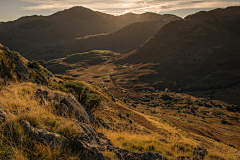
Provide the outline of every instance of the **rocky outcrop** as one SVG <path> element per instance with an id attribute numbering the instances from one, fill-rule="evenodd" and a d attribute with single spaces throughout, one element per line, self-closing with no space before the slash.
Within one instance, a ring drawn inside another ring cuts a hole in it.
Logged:
<path id="1" fill-rule="evenodd" d="M 30 134 L 33 139 L 43 143 L 52 147 L 57 147 L 64 148 L 69 146 L 70 144 L 70 140 L 69 140 L 63 136 L 56 133 L 49 132 L 45 130 L 41 129 L 39 129 L 32 127 L 28 121 L 24 120 L 20 122 L 20 123 L 26 133 Z"/>
<path id="2" fill-rule="evenodd" d="M 193 158 L 193 160 L 204 160 L 205 156 L 209 153 L 208 152 L 204 147 L 200 146 L 198 146 L 198 147 L 194 149 Z"/>
<path id="3" fill-rule="evenodd" d="M 63 103 L 58 103 L 60 104 L 55 104 L 55 107 L 57 114 L 58 115 L 66 117 L 68 117 L 68 107 Z"/>
<path id="4" fill-rule="evenodd" d="M 192 157 L 180 156 L 177 157 L 173 160 L 204 160 L 205 156 L 209 153 L 208 152 L 205 148 L 201 146 L 196 146 L 198 147 L 194 148 L 194 152 Z"/>
<path id="5" fill-rule="evenodd" d="M 0 60 L 0 77 L 4 78 L 7 74 L 4 66 L 2 62 Z"/>
<path id="6" fill-rule="evenodd" d="M 24 130 L 24 131 L 30 135 L 32 139 L 42 143 L 42 144 L 50 146 L 53 150 L 53 148 L 56 149 L 70 149 L 74 151 L 78 151 L 79 155 L 79 159 L 90 160 L 105 160 L 105 159 L 104 155 L 100 152 L 98 148 L 95 147 L 99 145 L 93 141 L 89 142 L 92 143 L 96 145 L 96 146 L 83 143 L 86 141 L 84 141 L 79 139 L 70 141 L 69 139 L 63 136 L 56 133 L 46 131 L 46 130 L 35 128 L 27 121 L 26 120 L 22 120 L 20 123 Z M 84 135 L 85 133 L 86 134 L 87 133 L 86 130 L 82 130 Z M 84 138 L 88 137 L 85 135 L 82 137 Z M 90 127 L 89 125 L 88 130 L 91 130 Z M 79 137 L 82 138 L 81 134 Z M 96 131 L 93 132 L 97 133 Z"/>
<path id="7" fill-rule="evenodd" d="M 86 111 L 84 106 L 78 102 L 72 94 L 68 94 L 68 97 L 63 99 L 59 102 L 65 104 L 68 108 L 68 114 L 70 117 L 74 117 L 75 118 L 80 122 L 84 123 L 89 124 L 93 123 L 94 120 L 91 118 L 90 117 L 88 113 Z"/>
<path id="8" fill-rule="evenodd" d="M 52 103 L 56 110 L 56 113 L 61 116 L 70 117 L 75 119 L 79 121 L 80 122 L 85 123 L 90 125 L 95 123 L 95 118 L 89 110 L 85 110 L 87 109 L 79 102 L 76 99 L 72 94 L 68 94 L 68 97 L 64 97 L 61 93 L 55 93 L 47 87 L 42 85 L 38 85 L 43 89 L 38 89 L 36 92 L 36 97 L 41 99 L 42 104 L 47 104 L 48 102 Z"/>
<path id="9" fill-rule="evenodd" d="M 50 101 L 52 103 L 60 103 L 60 101 L 64 99 L 64 97 L 61 93 L 55 92 L 54 92 L 46 86 L 42 85 L 37 85 L 42 89 L 38 89 L 36 92 L 36 97 L 39 98 L 47 100 L 45 101 Z"/>
<path id="10" fill-rule="evenodd" d="M 35 68 L 34 71 L 38 74 L 40 78 L 41 79 L 37 78 L 39 79 L 36 79 L 37 83 L 41 84 L 48 85 L 48 83 L 49 83 L 47 78 L 44 76 L 46 75 L 44 75 L 37 70 Z"/>
<path id="11" fill-rule="evenodd" d="M 52 77 L 56 77 L 52 74 L 54 73 L 52 73 L 48 70 L 45 68 L 44 67 L 44 71 L 48 76 Z"/>
<path id="12" fill-rule="evenodd" d="M 30 79 L 30 73 L 28 68 L 19 56 L 10 52 L 6 52 L 6 55 L 10 58 L 8 59 L 12 60 L 15 65 L 15 67 L 14 71 L 17 75 L 18 80 L 21 81 L 29 81 Z"/>
<path id="13" fill-rule="evenodd" d="M 177 157 L 173 159 L 175 160 L 192 160 L 192 158 L 184 156 L 177 156 Z"/>
<path id="14" fill-rule="evenodd" d="M 100 150 L 104 151 L 105 150 L 109 147 L 114 147 L 111 141 L 102 133 L 98 132 L 93 128 L 89 125 L 82 123 L 77 122 L 77 125 L 79 129 L 81 132 L 81 137 L 80 135 L 79 140 L 85 144 L 87 146 L 91 148 L 91 147 L 95 147 Z"/>
<path id="15" fill-rule="evenodd" d="M 113 130 L 113 128 L 106 122 L 102 119 L 97 119 L 96 122 L 95 122 L 98 127 L 100 127 Z"/>
<path id="16" fill-rule="evenodd" d="M 128 150 L 124 149 L 118 149 L 116 153 L 117 155 L 118 153 L 119 159 L 124 160 L 167 160 L 167 158 L 163 156 L 159 153 L 148 152 L 140 153 L 136 152 L 132 152 Z"/>
<path id="17" fill-rule="evenodd" d="M 8 119 L 8 115 L 7 114 L 3 109 L 1 102 L 0 105 L 0 125 L 3 121 L 4 122 Z"/>
<path id="18" fill-rule="evenodd" d="M 21 81 L 19 82 L 26 81 L 24 82 L 32 81 L 34 78 L 36 83 L 48 85 L 48 79 L 43 74 L 38 71 L 27 67 L 24 62 L 19 53 L 15 52 L 11 52 L 7 47 L 3 46 L 0 43 L 0 77 L 6 79 L 6 78 Z"/>

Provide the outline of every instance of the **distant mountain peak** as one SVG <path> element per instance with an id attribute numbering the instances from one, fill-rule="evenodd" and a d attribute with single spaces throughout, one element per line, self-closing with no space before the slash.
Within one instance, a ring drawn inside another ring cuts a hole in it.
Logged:
<path id="1" fill-rule="evenodd" d="M 90 11 L 88 10 L 93 11 L 91 9 L 81 6 L 75 6 L 69 9 L 66 10 L 76 11 L 78 12 L 81 11 Z"/>
<path id="2" fill-rule="evenodd" d="M 94 11 L 88 8 L 86 8 L 82 6 L 75 6 L 69 9 L 66 9 L 62 11 L 60 11 L 56 13 L 53 14 L 53 16 L 67 15 L 72 14 L 86 13 L 87 12 L 92 13 L 96 13 Z"/>

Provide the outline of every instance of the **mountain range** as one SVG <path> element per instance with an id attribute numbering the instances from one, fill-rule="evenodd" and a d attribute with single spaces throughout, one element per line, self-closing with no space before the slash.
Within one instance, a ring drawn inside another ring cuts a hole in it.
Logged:
<path id="1" fill-rule="evenodd" d="M 51 44 L 22 54 L 29 59 L 42 60 L 49 60 L 57 58 L 61 58 L 71 54 L 85 52 L 93 50 L 109 50 L 120 53 L 124 54 L 134 50 L 148 39 L 159 31 L 161 27 L 170 22 L 171 21 L 178 20 L 181 18 L 173 16 L 165 20 L 138 22 L 128 25 L 114 32 L 87 36 L 79 38 L 68 40 L 63 41 L 58 43 Z"/>
<path id="2" fill-rule="evenodd" d="M 163 15 L 152 13 L 136 14 L 130 13 L 123 15 L 119 16 L 115 16 L 103 13 L 93 11 L 87 8 L 81 7 L 72 7 L 74 8 L 67 9 L 63 11 L 60 11 L 49 16 L 36 16 L 38 15 L 22 17 L 14 21 L 8 22 L 4 22 L 0 24 L 0 41 L 11 49 L 21 52 L 25 52 L 33 50 L 50 44 L 59 42 L 64 40 L 77 38 L 84 37 L 89 35 L 93 35 L 112 32 L 116 31 L 129 24 L 137 22 L 151 21 L 166 20 L 171 19 L 174 15 Z"/>
<path id="3" fill-rule="evenodd" d="M 231 87 L 240 83 L 240 31 L 240 7 L 229 7 L 225 9 L 217 9 L 206 12 L 204 11 L 188 16 L 182 20 L 174 21 L 169 23 L 162 27 L 160 31 L 144 43 L 138 47 L 135 51 L 130 53 L 119 59 L 116 63 L 140 64 L 155 63 L 150 68 L 156 71 L 157 73 L 150 75 L 146 75 L 139 77 L 140 80 L 151 84 L 154 88 L 162 90 L 165 88 L 169 88 L 170 90 L 195 91 L 201 91 Z"/>

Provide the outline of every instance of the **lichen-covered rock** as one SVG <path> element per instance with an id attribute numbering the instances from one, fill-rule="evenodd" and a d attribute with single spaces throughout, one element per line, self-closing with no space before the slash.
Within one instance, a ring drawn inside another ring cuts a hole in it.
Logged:
<path id="1" fill-rule="evenodd" d="M 68 107 L 63 103 L 59 103 L 61 104 L 55 104 L 55 107 L 57 114 L 58 115 L 66 117 L 68 116 Z"/>
<path id="2" fill-rule="evenodd" d="M 200 146 L 199 146 L 195 148 L 194 147 L 194 152 L 192 157 L 183 156 L 179 156 L 174 159 L 175 160 L 204 160 L 205 156 L 209 153 L 208 152 L 204 147 Z"/>
<path id="3" fill-rule="evenodd" d="M 117 149 L 117 152 L 116 153 L 120 159 L 125 160 L 167 160 L 167 158 L 160 154 L 161 153 L 145 152 L 143 153 L 133 152 L 126 149 Z"/>
<path id="4" fill-rule="evenodd" d="M 42 89 L 38 89 L 36 92 L 36 97 L 39 98 L 47 100 L 45 101 L 50 101 L 56 103 L 58 103 L 65 98 L 64 97 L 61 93 L 56 93 L 54 92 L 46 86 L 42 85 L 40 85 L 38 86 Z"/>
<path id="5" fill-rule="evenodd" d="M 46 77 L 38 71 L 33 69 L 28 68 L 25 64 L 23 58 L 22 59 L 18 52 L 11 52 L 8 48 L 1 45 L 0 46 L 0 54 L 1 52 L 0 59 L 0 77 L 6 79 L 16 80 L 22 82 L 22 81 L 27 82 L 33 80 L 31 79 L 35 79 L 37 83 L 47 85 L 48 83 L 48 81 Z"/>
<path id="6" fill-rule="evenodd" d="M 21 81 L 29 81 L 30 79 L 30 74 L 29 70 L 26 66 L 25 64 L 19 56 L 10 52 L 11 51 L 6 51 L 5 56 L 6 54 L 6 58 L 7 56 L 13 64 L 14 62 L 14 65 L 15 67 L 11 69 L 14 69 L 14 71 L 17 75 L 18 80 Z"/>
<path id="7" fill-rule="evenodd" d="M 37 70 L 35 68 L 34 71 L 38 74 L 41 79 L 40 82 L 41 80 L 41 84 L 49 85 L 47 84 L 49 83 L 47 78 L 44 76 L 46 75 L 44 75 Z"/>
<path id="8" fill-rule="evenodd" d="M 195 148 L 194 151 L 193 156 L 193 160 L 204 160 L 205 156 L 209 153 L 208 152 L 204 147 L 200 146 L 199 146 Z"/>
<path id="9" fill-rule="evenodd" d="M 51 72 L 45 68 L 44 67 L 44 71 L 48 76 L 52 77 L 56 77 L 51 73 L 53 72 Z"/>
<path id="10" fill-rule="evenodd" d="M 0 60 L 0 77 L 5 78 L 3 77 L 7 76 L 7 74 L 5 70 L 5 68 L 2 62 Z"/>
<path id="11" fill-rule="evenodd" d="M 59 102 L 64 99 L 64 96 L 60 93 L 54 93 L 54 95 L 53 100 Z"/>
<path id="12" fill-rule="evenodd" d="M 1 102 L 0 105 L 0 125 L 3 121 L 4 122 L 8 119 L 8 115 L 7 114 L 3 109 Z"/>
<path id="13" fill-rule="evenodd" d="M 192 160 L 192 158 L 184 156 L 177 156 L 179 157 L 175 157 L 174 160 Z"/>
<path id="14" fill-rule="evenodd" d="M 113 129 L 108 123 L 101 119 L 99 119 L 96 121 L 96 125 L 99 125 L 97 126 L 102 127 L 108 129 Z"/>
<path id="15" fill-rule="evenodd" d="M 105 147 L 110 144 L 108 143 L 104 143 L 100 140 L 102 139 L 106 139 L 106 136 L 103 137 L 103 134 L 99 133 L 93 128 L 89 125 L 82 123 L 76 123 L 78 127 L 81 132 L 81 136 L 78 138 L 83 142 L 88 146 L 93 146 L 97 148 L 102 148 L 104 145 Z M 111 145 L 113 144 L 111 143 L 110 143 Z M 110 139 L 109 141 L 111 142 Z M 99 136 L 100 134 L 100 138 Z"/>
<path id="16" fill-rule="evenodd" d="M 89 147 L 82 142 L 83 141 L 78 141 L 77 146 L 79 150 L 79 156 L 80 154 L 79 158 L 85 160 L 105 160 L 105 158 L 103 154 L 95 147 Z"/>
<path id="17" fill-rule="evenodd" d="M 64 98 L 60 103 L 64 103 L 68 108 L 68 113 L 70 117 L 74 117 L 75 118 L 80 122 L 86 123 L 87 124 L 91 124 L 91 120 L 83 105 L 78 102 L 72 94 L 68 94 L 68 98 Z"/>
<path id="18" fill-rule="evenodd" d="M 64 148 L 69 146 L 70 145 L 70 141 L 66 138 L 63 136 L 56 133 L 49 132 L 45 130 L 41 129 L 39 129 L 32 127 L 30 123 L 28 121 L 24 120 L 23 119 L 20 123 L 26 133 L 29 133 L 32 137 L 34 139 L 47 145 L 50 145 L 52 147 L 59 147 Z"/>

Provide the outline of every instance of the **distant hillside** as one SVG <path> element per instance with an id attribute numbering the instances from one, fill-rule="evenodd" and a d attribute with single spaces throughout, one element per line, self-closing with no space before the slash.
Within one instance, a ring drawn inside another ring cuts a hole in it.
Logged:
<path id="1" fill-rule="evenodd" d="M 226 88 L 240 83 L 240 7 L 231 7 L 224 9 L 218 9 L 207 12 L 200 12 L 186 17 L 185 19 L 171 22 L 166 25 L 155 35 L 133 52 L 116 62 L 119 63 L 127 63 L 131 64 L 144 63 L 155 63 L 155 65 L 147 67 L 156 70 L 158 74 L 147 75 L 139 77 L 140 80 L 151 84 L 154 88 L 159 89 L 169 88 L 173 90 L 185 90 L 189 91 L 204 90 L 208 90 L 216 88 Z"/>
<path id="2" fill-rule="evenodd" d="M 50 43 L 53 43 L 68 39 L 82 37 L 89 35 L 93 35 L 98 34 L 107 33 L 115 31 L 131 23 L 140 22 L 144 21 L 163 20 L 167 19 L 173 15 L 163 15 L 151 13 L 147 13 L 138 15 L 134 14 L 128 14 L 120 16 L 115 16 L 93 11 L 89 9 L 82 7 L 75 7 L 62 11 L 60 11 L 52 15 L 48 16 L 32 16 L 22 17 L 17 20 L 0 24 L 0 34 L 4 34 L 11 39 L 5 39 L 0 36 L 0 41 L 5 45 L 9 46 L 11 50 L 19 51 L 20 52 L 24 52 L 38 48 L 42 47 Z"/>
<path id="3" fill-rule="evenodd" d="M 161 27 L 171 21 L 181 19 L 175 16 L 173 16 L 165 20 L 163 20 L 144 22 L 138 22 L 128 25 L 117 31 L 107 34 L 103 34 L 88 36 L 82 38 L 55 43 L 51 45 L 46 46 L 36 50 L 31 51 L 22 55 L 30 59 L 35 59 L 39 60 L 40 59 L 49 60 L 61 57 L 65 57 L 66 55 L 70 55 L 75 53 L 79 53 L 94 50 L 109 50 L 122 53 L 126 53 L 131 51 L 137 48 L 137 47 L 159 31 Z"/>

